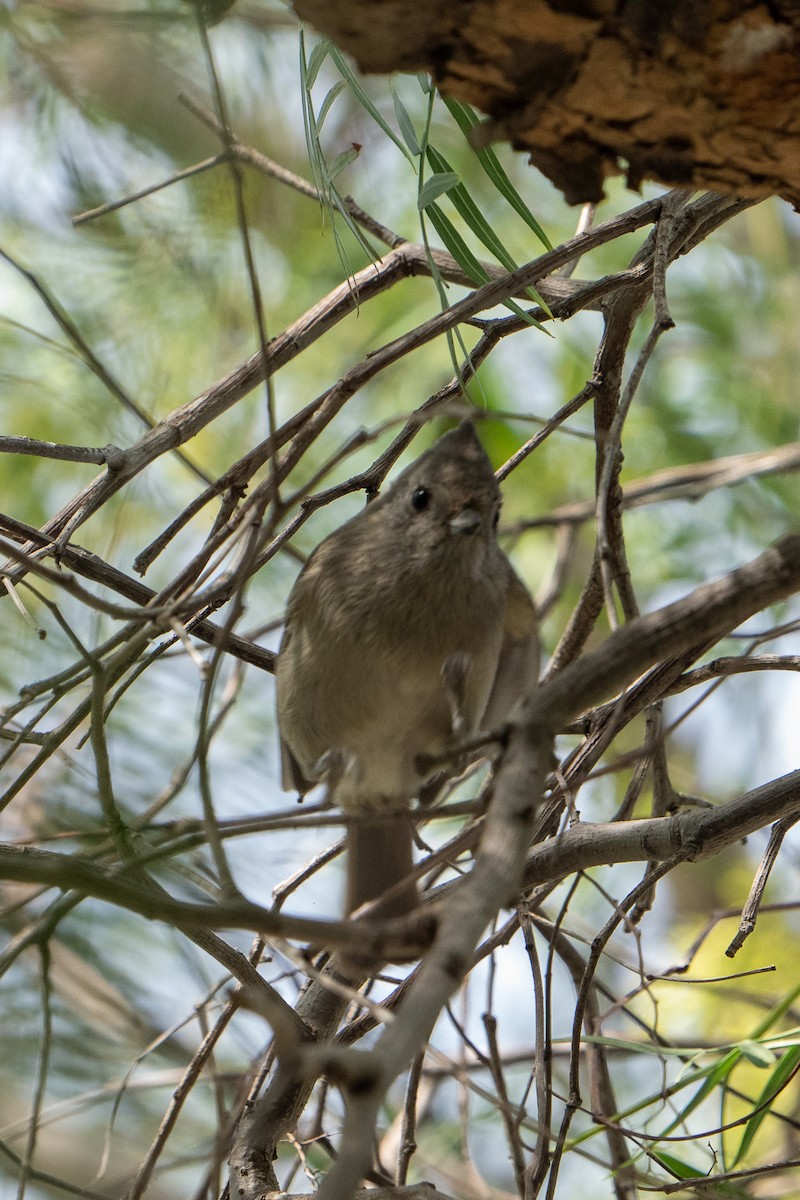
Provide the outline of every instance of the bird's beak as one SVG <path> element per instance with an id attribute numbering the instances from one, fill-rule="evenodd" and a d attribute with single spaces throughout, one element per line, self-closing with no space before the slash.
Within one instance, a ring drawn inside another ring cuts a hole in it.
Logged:
<path id="1" fill-rule="evenodd" d="M 472 534 L 476 532 L 481 524 L 481 515 L 475 508 L 467 507 L 450 519 L 448 523 L 451 532 L 458 534 Z"/>

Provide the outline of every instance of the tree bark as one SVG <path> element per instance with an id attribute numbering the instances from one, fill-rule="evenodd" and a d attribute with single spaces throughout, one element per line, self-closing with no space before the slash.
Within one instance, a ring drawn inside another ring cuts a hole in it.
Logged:
<path id="1" fill-rule="evenodd" d="M 351 54 L 365 72 L 429 70 L 444 94 L 473 105 L 492 119 L 475 132 L 483 140 L 505 140 L 530 153 L 530 160 L 574 203 L 601 199 L 605 178 L 622 173 L 634 189 L 645 179 L 760 198 L 775 194 L 800 204 L 800 2 L 783 0 L 768 4 L 745 0 L 675 0 L 671 3 L 637 0 L 430 0 L 422 6 L 415 0 L 293 0 L 297 12 Z"/>

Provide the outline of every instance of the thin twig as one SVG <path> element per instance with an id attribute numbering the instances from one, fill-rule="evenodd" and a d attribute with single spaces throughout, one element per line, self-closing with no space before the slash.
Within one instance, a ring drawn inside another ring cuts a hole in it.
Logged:
<path id="1" fill-rule="evenodd" d="M 800 812 L 779 820 L 772 828 L 768 844 L 751 887 L 748 897 L 742 912 L 739 929 L 726 950 L 726 956 L 733 958 L 754 930 L 759 909 L 768 880 L 786 834 L 800 819 Z"/>

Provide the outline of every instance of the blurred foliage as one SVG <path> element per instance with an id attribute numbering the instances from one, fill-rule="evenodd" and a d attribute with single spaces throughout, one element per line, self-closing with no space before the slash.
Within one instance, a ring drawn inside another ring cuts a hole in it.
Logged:
<path id="1" fill-rule="evenodd" d="M 220 164 L 86 222 L 71 223 L 82 212 L 128 197 L 220 152 L 220 139 L 181 102 L 182 92 L 213 109 L 214 91 L 194 8 L 185 4 L 24 0 L 0 14 L 0 248 L 35 278 L 151 423 L 205 390 L 258 350 L 258 339 L 230 175 Z M 361 80 L 361 97 L 330 56 L 317 52 L 314 86 L 317 158 L 309 164 L 296 24 L 289 10 L 268 0 L 213 6 L 210 42 L 235 136 L 308 181 L 327 170 L 328 208 L 256 171 L 242 168 L 244 200 L 270 338 L 300 316 L 385 248 L 353 231 L 340 210 L 346 196 L 412 243 L 452 229 L 477 260 L 490 257 L 458 204 L 466 194 L 511 261 L 524 262 L 543 252 L 539 237 L 501 191 L 425 79 Z M 118 1195 L 142 1160 L 178 1073 L 206 1028 L 209 1008 L 195 997 L 213 991 L 223 972 L 173 933 L 101 904 L 83 903 L 43 926 L 0 983 L 4 1056 L 0 1141 L 21 1155 L 42 1039 L 41 973 L 35 944 L 50 935 L 53 1032 L 42 1121 L 29 1185 L 36 1195 L 59 1191 L 35 1172 L 57 1173 L 93 1194 Z M 662 340 L 626 424 L 624 482 L 672 467 L 784 445 L 798 439 L 800 224 L 784 206 L 768 202 L 744 213 L 669 271 L 669 302 L 677 327 Z M 0 433 L 84 446 L 131 445 L 146 428 L 91 371 L 23 274 L 0 261 Z M 798 476 L 790 473 L 753 479 L 702 498 L 640 508 L 625 518 L 632 572 L 643 610 L 734 564 L 797 525 Z M 131 823 L 163 797 L 140 837 L 176 838 L 200 813 L 195 755 L 202 679 L 181 648 L 162 655 L 121 694 L 106 725 L 120 811 Z M 187 462 L 165 455 L 79 529 L 75 540 L 131 575 L 134 557 L 203 487 L 269 434 L 265 391 L 258 387 L 190 441 Z M 587 312 L 542 331 L 532 326 L 500 345 L 470 386 L 471 402 L 491 416 L 480 432 L 498 465 L 590 377 L 601 315 Z M 751 715 L 795 740 L 800 691 L 747 677 L 732 702 L 718 695 L 675 736 L 681 790 L 722 795 L 790 768 Z M 416 351 L 355 395 L 290 478 L 290 486 L 335 484 L 369 465 L 409 413 L 451 378 L 453 353 L 441 339 Z M 366 355 L 466 293 L 457 285 L 418 276 L 366 303 L 278 375 L 273 386 L 278 421 L 297 412 Z M 211 767 L 218 815 L 227 818 L 290 808 L 278 788 L 270 677 L 224 664 L 214 701 L 234 691 L 237 704 L 211 747 Z M 80 732 L 32 778 L 3 816 L 6 839 L 102 855 L 108 836 L 92 759 Z M 764 1003 L 774 1003 L 795 977 L 796 914 L 774 915 L 741 966 L 777 965 L 748 992 L 666 983 L 658 996 L 658 1028 L 701 1039 L 750 1037 Z M 0 677 L 4 704 L 15 704 L 19 687 L 69 668 L 116 631 L 119 622 L 37 583 L 50 604 L 25 592 L 25 605 L 48 634 L 43 642 L 6 599 Z M 233 1102 L 237 1082 L 267 1038 L 255 1018 L 224 1035 L 216 1056 L 225 1100 L 199 1089 L 149 1194 L 214 1192 L 208 1114 Z M 513 473 L 504 488 L 506 523 L 593 497 L 595 446 L 586 408 Z M 96 466 L 4 453 L 0 510 L 38 528 L 98 473 Z M 691 873 L 660 895 L 661 954 L 679 956 L 711 907 L 742 902 L 754 859 L 743 853 L 735 866 Z M 251 582 L 239 628 L 274 648 L 283 602 L 301 556 L 361 503 L 351 495 L 316 512 L 285 554 Z M 268 904 L 271 888 L 331 841 L 330 831 L 319 829 L 229 843 L 244 892 Z M 519 157 L 502 145 L 494 151 L 513 188 L 554 246 L 573 234 L 578 215 Z M 463 1149 L 452 1093 L 419 1135 L 422 1159 L 449 1171 Z M 196 847 L 159 865 L 159 878 L 181 895 L 215 895 L 206 850 Z M 533 589 L 548 581 L 556 556 L 555 536 L 545 527 L 514 538 L 512 556 Z M 565 587 L 543 627 L 551 651 L 578 596 L 594 541 L 591 522 L 581 532 Z M 217 514 L 212 504 L 190 522 L 146 577 L 156 589 L 196 552 Z M 58 901 L 6 886 L 3 925 L 10 940 Z M 497 1187 L 510 1186 L 504 1146 L 480 1130 L 491 1109 L 475 1108 L 478 1169 Z M 641 239 L 632 234 L 586 256 L 577 273 L 588 278 L 623 269 Z M 611 817 L 628 781 L 621 771 L 586 788 L 580 804 L 598 820 Z M 91 690 L 88 678 L 40 709 L 40 726 L 50 728 Z M 796 1146 L 797 1122 L 782 1133 L 766 1125 L 753 1137 L 760 1159 Z M 332 912 L 328 891 L 313 880 L 292 903 L 319 917 Z M 428 191 L 439 215 L 433 224 L 420 198 L 432 166 L 463 188 Z M 562 1185 L 597 1183 L 603 1171 L 578 1155 Z M 533 1018 L 508 1001 L 501 1012 L 508 1029 L 528 1039 Z M 627 210 L 635 198 L 614 183 L 597 219 Z M 719 974 L 720 953 L 708 942 L 696 964 L 700 975 Z M 592 891 L 569 915 L 585 925 L 603 903 Z M 7 787 L 36 749 L 28 745 L 2 771 Z M 749 1064 L 737 1085 L 754 1096 L 765 1072 Z M 358 429 L 379 432 L 330 465 Z M 146 1049 L 160 1032 L 185 1019 L 157 1050 Z M 710 894 L 694 897 L 684 880 L 704 880 Z M 525 977 L 518 962 L 507 970 L 509 986 Z M 633 339 L 634 354 L 647 332 L 648 315 Z M 102 1168 L 104 1136 L 114 1151 Z M 51 1124 L 46 1111 L 68 1099 Z M 128 1087 L 124 1073 L 143 1054 Z M 307 54 L 320 43 L 306 30 Z M 621 939 L 619 957 L 636 957 Z"/>

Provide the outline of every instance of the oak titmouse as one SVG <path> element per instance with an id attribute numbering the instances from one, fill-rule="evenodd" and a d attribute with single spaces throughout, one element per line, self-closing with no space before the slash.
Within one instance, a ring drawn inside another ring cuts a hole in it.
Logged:
<path id="1" fill-rule="evenodd" d="M 282 746 L 284 787 L 305 792 L 323 779 L 349 818 L 347 913 L 409 877 L 412 867 L 412 836 L 408 808 L 434 770 L 423 761 L 479 728 L 496 728 L 535 679 L 539 657 L 533 601 L 495 539 L 501 496 L 488 458 L 470 422 L 463 422 L 410 465 L 383 494 L 321 543 L 309 558 L 289 597 L 285 630 L 277 663 L 277 707 Z M 380 909 L 382 915 L 400 915 L 416 905 L 416 886 L 410 877 Z"/>

